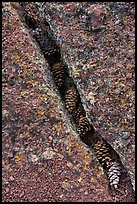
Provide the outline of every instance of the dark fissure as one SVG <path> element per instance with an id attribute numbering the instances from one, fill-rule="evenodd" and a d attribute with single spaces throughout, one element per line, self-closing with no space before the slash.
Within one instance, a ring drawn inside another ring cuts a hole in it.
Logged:
<path id="1" fill-rule="evenodd" d="M 50 67 L 51 72 L 56 85 L 59 91 L 60 95 L 65 107 L 69 113 L 72 120 L 71 122 L 75 124 L 77 132 L 82 142 L 86 144 L 93 151 L 107 175 L 109 182 L 110 186 L 116 188 L 119 186 L 122 175 L 122 169 L 124 168 L 122 163 L 118 154 L 106 140 L 97 132 L 93 126 L 88 120 L 86 116 L 86 113 L 83 107 L 81 100 L 80 95 L 74 82 L 72 78 L 70 77 L 67 65 L 63 61 L 61 54 L 60 48 L 57 44 L 52 31 L 47 21 L 43 22 L 43 20 L 39 21 L 39 23 L 24 10 L 23 3 L 20 3 L 23 13 L 22 17 L 24 24 L 26 24 L 31 33 L 33 38 L 35 39 L 39 46 L 41 51 L 43 54 Z"/>

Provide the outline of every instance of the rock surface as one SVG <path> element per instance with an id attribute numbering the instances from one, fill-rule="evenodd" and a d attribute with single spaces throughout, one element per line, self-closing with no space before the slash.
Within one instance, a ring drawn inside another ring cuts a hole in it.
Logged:
<path id="1" fill-rule="evenodd" d="M 69 68 L 72 77 L 79 90 L 83 104 L 87 113 L 87 116 L 94 126 L 119 154 L 122 161 L 129 171 L 135 189 L 135 71 L 134 73 L 135 65 L 135 6 L 133 2 L 129 3 L 124 2 L 92 3 L 85 2 L 81 3 L 68 2 L 64 3 L 51 3 L 47 2 L 42 5 L 39 5 L 39 9 L 45 12 L 41 12 L 41 16 L 49 22 L 53 31 L 62 50 L 62 56 Z"/>
<path id="2" fill-rule="evenodd" d="M 116 200 L 109 195 L 107 179 L 91 151 L 81 142 L 68 118 L 68 116 L 62 103 L 50 73 L 48 65 L 40 51 L 36 43 L 31 37 L 28 30 L 21 21 L 18 13 L 19 9 L 18 3 L 12 3 L 8 2 L 3 4 L 2 23 L 2 66 L 3 64 L 2 77 L 3 84 L 2 91 L 2 132 L 3 130 L 2 147 L 2 188 L 2 202 L 60 202 L 58 201 L 92 202 L 112 201 Z M 62 34 L 65 32 L 71 35 L 71 28 L 77 38 L 77 34 L 74 29 L 76 24 L 72 24 L 71 19 L 69 23 L 65 19 L 66 27 L 60 25 L 61 31 L 59 28 L 60 22 L 56 11 L 56 18 L 52 19 L 52 26 L 55 22 L 57 26 L 53 28 L 58 39 L 67 41 L 61 44 L 63 56 L 64 60 L 68 63 L 74 79 L 79 86 L 79 90 L 84 103 L 88 105 L 87 112 L 90 119 L 91 115 L 90 111 L 94 101 L 96 102 L 98 111 L 94 112 L 96 119 L 94 122 L 95 127 L 99 129 L 106 138 L 111 142 L 112 132 L 115 132 L 114 123 L 105 115 L 99 112 L 105 110 L 104 106 L 99 106 L 99 96 L 94 97 L 93 90 L 96 90 L 95 86 L 91 89 L 92 76 L 96 82 L 102 75 L 98 76 L 98 69 L 95 76 L 95 70 L 90 69 L 90 62 L 86 61 L 84 70 L 82 62 L 77 58 L 71 60 L 72 54 L 69 50 L 69 46 L 73 46 L 72 39 Z M 127 124 L 127 132 L 131 131 L 129 138 L 130 142 L 127 152 L 123 152 L 123 158 L 128 161 L 128 165 L 132 164 L 131 173 L 134 168 L 134 150 L 132 146 L 134 145 L 134 129 L 132 130 L 134 123 L 133 110 L 134 112 L 134 90 L 127 100 L 131 101 L 130 113 L 125 112 L 128 108 L 129 103 L 124 106 L 123 113 L 128 116 L 132 116 L 130 123 Z M 62 3 L 48 4 L 50 9 L 55 6 L 55 10 L 63 7 L 66 9 L 64 13 L 70 20 L 71 12 L 75 11 L 77 4 L 73 3 L 61 4 Z M 134 84 L 134 72 L 126 72 L 126 69 L 123 76 L 128 83 L 126 87 L 130 90 Z M 103 124 L 112 123 L 112 128 L 106 130 L 102 125 L 100 119 L 102 115 Z M 121 123 L 115 130 L 121 133 Z M 114 135 L 114 142 L 119 141 L 119 137 Z M 113 96 L 114 87 L 109 91 Z M 129 71 L 133 62 L 133 58 L 129 65 Z M 94 74 L 89 77 L 89 70 Z M 112 108 L 111 117 L 115 114 Z M 126 147 L 121 140 L 120 144 Z M 75 55 L 79 54 L 73 49 Z M 129 52 L 132 58 L 133 52 Z M 122 147 L 117 150 L 123 151 Z M 66 44 L 69 39 L 71 43 Z M 123 200 L 129 199 L 125 196 Z M 79 64 L 75 65 L 77 63 L 81 63 L 81 68 Z M 116 110 L 119 112 L 118 105 Z M 98 27 L 94 24 L 94 28 Z M 88 76 L 90 84 L 87 80 Z M 109 106 L 108 110 L 112 107 Z M 89 99 L 90 103 L 87 103 Z"/>

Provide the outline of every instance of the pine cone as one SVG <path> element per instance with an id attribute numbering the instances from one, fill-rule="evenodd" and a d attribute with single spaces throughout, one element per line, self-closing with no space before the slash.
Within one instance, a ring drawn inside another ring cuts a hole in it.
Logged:
<path id="1" fill-rule="evenodd" d="M 107 174 L 109 181 L 110 185 L 113 186 L 115 187 L 113 188 L 117 188 L 117 187 L 119 183 L 121 173 L 121 169 L 120 164 L 119 164 L 116 162 L 112 162 L 110 168 L 108 170 Z"/>
<path id="2" fill-rule="evenodd" d="M 70 87 L 66 92 L 65 97 L 65 105 L 69 113 L 72 114 L 76 109 L 78 104 L 79 98 L 79 96 L 76 89 L 74 87 Z"/>
<path id="3" fill-rule="evenodd" d="M 106 142 L 102 140 L 98 140 L 95 144 L 94 147 L 94 151 L 97 157 L 97 158 L 103 167 L 104 167 L 108 168 L 111 163 L 109 163 L 113 160 L 112 159 L 109 146 Z"/>
<path id="4" fill-rule="evenodd" d="M 64 84 L 65 76 L 65 70 L 64 65 L 60 62 L 56 63 L 51 67 L 51 69 L 52 73 L 56 84 L 60 87 Z"/>
<path id="5" fill-rule="evenodd" d="M 79 124 L 79 120 L 81 115 L 86 116 L 86 115 L 84 111 L 83 107 L 78 107 L 73 113 L 73 117 L 76 124 Z"/>
<path id="6" fill-rule="evenodd" d="M 77 130 L 80 135 L 83 135 L 90 130 L 90 125 L 85 116 L 81 115 L 80 114 L 78 125 Z"/>
<path id="7" fill-rule="evenodd" d="M 97 158 L 106 171 L 107 173 L 108 179 L 111 186 L 114 186 L 114 188 L 118 188 L 117 187 L 119 183 L 121 172 L 121 168 L 120 164 L 115 161 L 114 162 L 114 158 L 112 158 L 112 154 L 111 154 L 109 145 L 103 140 L 98 140 L 94 146 L 94 150 L 97 157 Z"/>
<path id="8" fill-rule="evenodd" d="M 56 45 L 54 43 L 49 37 L 47 32 L 43 32 L 41 28 L 36 28 L 33 32 L 33 34 L 35 38 L 39 44 L 42 51 L 45 57 L 51 57 L 51 56 L 56 54 L 54 53 L 58 53 L 58 49 Z"/>

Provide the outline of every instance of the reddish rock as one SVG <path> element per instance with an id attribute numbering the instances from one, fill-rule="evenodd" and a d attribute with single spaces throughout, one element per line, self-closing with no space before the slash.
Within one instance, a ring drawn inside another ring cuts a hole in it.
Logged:
<path id="1" fill-rule="evenodd" d="M 108 201 L 113 202 L 116 196 L 112 197 L 109 193 L 108 180 L 100 167 L 91 151 L 81 142 L 66 115 L 59 96 L 51 76 L 48 65 L 43 56 L 40 52 L 37 43 L 31 37 L 27 28 L 21 21 L 19 14 L 20 8 L 18 3 L 3 2 L 2 31 L 3 40 L 2 45 L 3 84 L 2 91 L 3 96 L 2 99 L 3 120 L 2 127 L 3 131 L 2 144 L 3 147 L 2 152 L 2 202 L 47 202 L 52 201 L 57 202 L 61 202 L 65 201 L 70 202 L 74 201 L 77 202 L 97 202 Z M 101 120 L 96 110 L 96 116 L 98 119 L 99 128 L 101 131 Z M 73 11 L 73 7 L 74 3 L 67 8 L 68 11 Z M 61 32 L 62 26 L 60 30 L 55 20 L 58 32 Z M 133 200 L 125 196 L 122 200 Z M 53 3 L 52 6 L 57 6 L 61 3 Z M 106 134 L 105 130 L 103 125 L 102 133 Z M 133 157 L 132 150 L 129 158 Z M 72 24 L 73 30 L 74 32 L 75 24 Z M 84 72 L 89 69 L 85 68 Z M 86 98 L 86 92 L 84 94 Z"/>

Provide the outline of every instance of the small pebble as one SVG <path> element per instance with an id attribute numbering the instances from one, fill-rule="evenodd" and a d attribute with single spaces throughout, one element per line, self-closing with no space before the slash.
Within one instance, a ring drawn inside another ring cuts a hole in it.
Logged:
<path id="1" fill-rule="evenodd" d="M 14 177 L 12 176 L 9 177 L 10 181 L 14 181 Z"/>
<path id="2" fill-rule="evenodd" d="M 86 195 L 88 195 L 88 190 L 87 190 L 83 193 Z"/>

